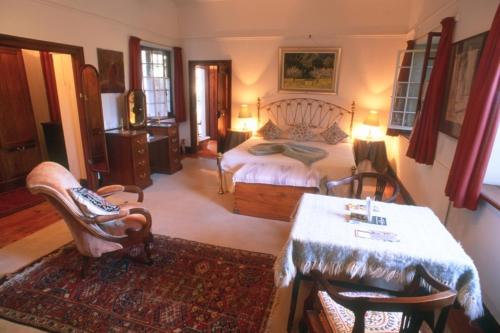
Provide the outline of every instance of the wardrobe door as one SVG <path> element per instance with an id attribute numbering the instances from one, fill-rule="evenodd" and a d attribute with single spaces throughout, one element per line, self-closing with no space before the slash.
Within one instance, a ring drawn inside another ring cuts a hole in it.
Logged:
<path id="1" fill-rule="evenodd" d="M 13 184 L 22 184 L 27 173 L 37 164 L 41 161 L 41 156 L 39 147 L 35 122 L 21 49 L 4 48 L 0 48 L 0 155 L 1 159 L 0 166 L 0 190 L 9 188 Z"/>
<path id="2" fill-rule="evenodd" d="M 83 100 L 85 119 L 87 142 L 89 160 L 86 162 L 90 164 L 91 171 L 109 173 L 109 165 L 107 153 L 106 140 L 104 128 L 104 124 L 101 101 L 101 96 L 98 73 L 95 67 L 91 65 L 84 65 L 81 72 Z"/>

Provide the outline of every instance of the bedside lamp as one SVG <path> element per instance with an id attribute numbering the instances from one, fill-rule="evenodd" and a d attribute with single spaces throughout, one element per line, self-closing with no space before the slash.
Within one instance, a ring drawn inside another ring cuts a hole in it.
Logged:
<path id="1" fill-rule="evenodd" d="M 240 111 L 238 115 L 238 118 L 242 119 L 242 123 L 243 123 L 242 129 L 243 131 L 247 131 L 249 130 L 247 120 L 253 117 L 249 109 L 247 104 L 242 104 L 240 107 Z"/>
<path id="2" fill-rule="evenodd" d="M 374 138 L 374 134 L 376 134 L 376 130 L 380 125 L 380 123 L 378 115 L 378 111 L 374 110 L 370 110 L 369 113 L 363 121 L 363 123 L 367 128 L 368 129 L 367 140 L 371 140 Z"/>

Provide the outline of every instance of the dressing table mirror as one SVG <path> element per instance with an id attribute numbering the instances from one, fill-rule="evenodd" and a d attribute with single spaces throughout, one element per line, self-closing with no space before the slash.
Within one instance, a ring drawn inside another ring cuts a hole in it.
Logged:
<path id="1" fill-rule="evenodd" d="M 130 89 L 126 95 L 125 100 L 125 109 L 126 111 L 124 119 L 125 123 L 125 128 L 132 130 L 143 129 L 146 127 L 147 118 L 147 114 L 146 97 L 143 91 L 139 89 Z"/>

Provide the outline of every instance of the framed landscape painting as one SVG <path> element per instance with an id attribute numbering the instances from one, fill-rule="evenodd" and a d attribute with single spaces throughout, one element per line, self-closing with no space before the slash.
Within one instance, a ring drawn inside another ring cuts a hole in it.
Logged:
<path id="1" fill-rule="evenodd" d="M 450 66 L 448 74 L 447 94 L 442 112 L 440 127 L 440 131 L 453 137 L 458 138 L 464 118 L 472 83 L 479 61 L 487 33 L 483 33 L 457 42 L 453 44 Z"/>
<path id="2" fill-rule="evenodd" d="M 313 92 L 337 94 L 339 65 L 341 52 L 340 48 L 280 48 L 279 51 L 279 90 L 293 92 Z"/>

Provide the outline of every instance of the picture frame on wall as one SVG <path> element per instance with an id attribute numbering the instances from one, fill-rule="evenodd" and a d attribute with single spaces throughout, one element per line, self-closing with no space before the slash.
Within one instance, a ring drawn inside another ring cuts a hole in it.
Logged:
<path id="1" fill-rule="evenodd" d="M 453 44 L 450 65 L 448 73 L 448 78 L 445 101 L 441 114 L 440 131 L 454 138 L 458 138 L 461 130 L 472 84 L 486 38 L 488 32 L 485 32 L 457 42 Z"/>
<path id="2" fill-rule="evenodd" d="M 341 49 L 333 47 L 315 48 L 300 47 L 292 48 L 279 48 L 279 91 L 290 92 L 308 92 L 338 94 L 338 88 L 339 66 L 340 65 Z"/>
<path id="3" fill-rule="evenodd" d="M 121 93 L 125 92 L 124 67 L 124 59 L 123 52 L 103 49 L 98 48 L 97 50 L 99 74 L 99 80 L 101 89 L 101 93 Z"/>

